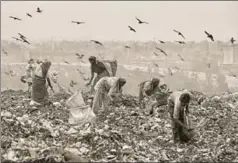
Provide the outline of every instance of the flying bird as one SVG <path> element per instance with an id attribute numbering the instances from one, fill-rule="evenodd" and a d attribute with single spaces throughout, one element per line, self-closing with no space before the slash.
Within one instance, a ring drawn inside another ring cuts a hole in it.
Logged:
<path id="1" fill-rule="evenodd" d="M 138 22 L 138 24 L 150 24 L 147 22 L 143 21 L 142 22 L 139 18 L 135 17 Z"/>
<path id="2" fill-rule="evenodd" d="M 166 57 L 168 55 L 161 49 L 157 47 L 156 48 L 156 49 L 163 53 Z"/>
<path id="3" fill-rule="evenodd" d="M 155 66 L 158 67 L 159 67 L 158 64 L 154 63 Z"/>
<path id="4" fill-rule="evenodd" d="M 80 24 L 84 24 L 86 22 L 75 21 L 71 21 L 71 22 L 79 25 Z"/>
<path id="5" fill-rule="evenodd" d="M 9 17 L 15 20 L 17 20 L 21 21 L 22 19 L 16 17 L 10 16 Z"/>
<path id="6" fill-rule="evenodd" d="M 20 39 L 15 37 L 11 37 L 17 41 L 23 41 Z"/>
<path id="7" fill-rule="evenodd" d="M 128 29 L 134 32 L 136 32 L 136 30 L 130 26 L 127 26 L 130 28 Z"/>
<path id="8" fill-rule="evenodd" d="M 160 43 L 164 44 L 166 42 L 159 40 Z"/>
<path id="9" fill-rule="evenodd" d="M 20 33 L 18 33 L 21 39 L 26 39 L 26 37 Z"/>
<path id="10" fill-rule="evenodd" d="M 32 18 L 32 15 L 28 13 L 26 13 L 26 15 Z"/>
<path id="11" fill-rule="evenodd" d="M 174 41 L 177 42 L 180 44 L 187 44 L 183 41 Z"/>
<path id="12" fill-rule="evenodd" d="M 233 36 L 230 41 L 231 41 L 231 42 L 233 45 L 236 40 L 234 40 Z"/>
<path id="13" fill-rule="evenodd" d="M 8 54 L 3 48 L 2 50 L 5 55 L 9 55 Z"/>
<path id="14" fill-rule="evenodd" d="M 82 75 L 86 74 L 78 69 L 76 70 Z"/>
<path id="15" fill-rule="evenodd" d="M 74 87 L 74 85 L 77 85 L 77 82 L 76 82 L 72 80 L 71 79 L 70 86 L 70 87 Z"/>
<path id="16" fill-rule="evenodd" d="M 172 30 L 175 32 L 179 35 L 185 39 L 184 35 L 180 32 L 176 30 Z"/>
<path id="17" fill-rule="evenodd" d="M 207 64 L 208 68 L 211 68 L 211 63 L 209 63 Z"/>
<path id="18" fill-rule="evenodd" d="M 178 54 L 179 58 L 183 61 L 185 61 L 180 54 Z"/>
<path id="19" fill-rule="evenodd" d="M 155 52 L 153 52 L 155 56 L 160 56 Z"/>
<path id="20" fill-rule="evenodd" d="M 214 39 L 212 34 L 210 34 L 206 31 L 204 31 L 208 38 L 210 38 L 214 43 Z"/>
<path id="21" fill-rule="evenodd" d="M 77 57 L 77 59 L 81 59 L 86 55 L 82 54 L 81 55 L 77 53 L 76 53 L 75 54 Z"/>
<path id="22" fill-rule="evenodd" d="M 64 60 L 65 63 L 70 64 L 70 63 Z"/>
<path id="23" fill-rule="evenodd" d="M 132 48 L 129 46 L 125 46 L 125 48 L 130 49 Z"/>
<path id="24" fill-rule="evenodd" d="M 22 42 L 29 44 L 30 44 L 30 42 L 23 38 L 21 38 L 22 40 Z"/>
<path id="25" fill-rule="evenodd" d="M 98 44 L 102 46 L 104 45 L 100 42 L 95 40 L 91 40 L 89 41 L 96 43 L 94 44 Z"/>
<path id="26" fill-rule="evenodd" d="M 173 73 L 172 71 L 169 67 L 168 69 L 169 73 L 172 77 Z"/>
<path id="27" fill-rule="evenodd" d="M 43 9 L 42 11 L 39 7 L 37 7 L 37 11 L 35 12 L 42 13 Z"/>

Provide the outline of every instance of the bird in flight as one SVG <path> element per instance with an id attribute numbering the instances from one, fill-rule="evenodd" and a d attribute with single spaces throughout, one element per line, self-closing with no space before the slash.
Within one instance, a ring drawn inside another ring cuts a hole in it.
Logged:
<path id="1" fill-rule="evenodd" d="M 166 57 L 168 55 L 161 49 L 157 47 L 156 48 L 156 49 L 163 53 Z"/>
<path id="2" fill-rule="evenodd" d="M 42 11 L 39 7 L 37 7 L 37 11 L 35 12 L 42 13 L 43 9 Z"/>
<path id="3" fill-rule="evenodd" d="M 104 45 L 100 42 L 95 40 L 91 40 L 89 41 L 96 43 L 94 44 L 98 44 L 102 46 Z"/>
<path id="4" fill-rule="evenodd" d="M 77 82 L 76 82 L 72 80 L 71 79 L 70 86 L 70 87 L 74 87 L 74 85 L 77 85 Z"/>
<path id="5" fill-rule="evenodd" d="M 131 47 L 126 45 L 125 48 L 130 49 L 131 49 Z"/>
<path id="6" fill-rule="evenodd" d="M 65 63 L 70 64 L 70 63 L 64 60 Z"/>
<path id="7" fill-rule="evenodd" d="M 208 38 L 210 38 L 214 43 L 214 39 L 212 34 L 210 34 L 206 31 L 204 31 Z"/>
<path id="8" fill-rule="evenodd" d="M 181 55 L 179 54 L 178 53 L 179 58 L 183 61 L 185 61 Z"/>
<path id="9" fill-rule="evenodd" d="M 160 56 L 155 52 L 153 52 L 155 56 Z"/>
<path id="10" fill-rule="evenodd" d="M 187 44 L 183 41 L 174 41 L 177 42 L 180 44 Z"/>
<path id="11" fill-rule="evenodd" d="M 86 22 L 75 21 L 71 21 L 71 23 L 74 23 L 79 25 L 80 24 L 84 24 Z"/>
<path id="12" fill-rule="evenodd" d="M 86 74 L 78 69 L 76 70 L 82 75 Z"/>
<path id="13" fill-rule="evenodd" d="M 20 33 L 17 34 L 19 35 L 21 39 L 26 39 L 26 37 Z"/>
<path id="14" fill-rule="evenodd" d="M 230 41 L 233 45 L 236 40 L 234 40 L 233 36 Z"/>
<path id="15" fill-rule="evenodd" d="M 134 32 L 136 32 L 136 30 L 130 26 L 127 26 L 130 28 L 128 29 Z"/>
<path id="16" fill-rule="evenodd" d="M 135 18 L 138 22 L 138 24 L 150 24 L 147 22 L 143 21 L 136 17 Z"/>
<path id="17" fill-rule="evenodd" d="M 26 15 L 32 18 L 32 15 L 28 13 L 26 13 Z"/>
<path id="18" fill-rule="evenodd" d="M 2 50 L 5 55 L 9 55 L 8 54 L 5 50 L 6 49 L 2 49 Z"/>
<path id="19" fill-rule="evenodd" d="M 23 41 L 20 39 L 15 37 L 11 37 L 17 41 Z"/>
<path id="20" fill-rule="evenodd" d="M 20 38 L 22 39 L 22 42 L 29 44 L 31 43 L 24 38 Z"/>
<path id="21" fill-rule="evenodd" d="M 157 67 L 159 67 L 157 63 L 155 63 L 153 64 Z"/>
<path id="22" fill-rule="evenodd" d="M 9 17 L 15 20 L 17 20 L 21 21 L 22 19 L 16 17 L 10 16 Z"/>
<path id="23" fill-rule="evenodd" d="M 81 59 L 86 55 L 82 54 L 81 55 L 77 53 L 76 53 L 75 54 L 77 57 L 77 59 Z"/>
<path id="24" fill-rule="evenodd" d="M 164 44 L 166 42 L 159 40 L 160 43 Z"/>
<path id="25" fill-rule="evenodd" d="M 184 35 L 180 32 L 176 30 L 172 30 L 175 32 L 179 35 L 185 39 Z"/>
<path id="26" fill-rule="evenodd" d="M 169 67 L 168 69 L 169 73 L 172 77 L 173 73 L 172 71 Z"/>

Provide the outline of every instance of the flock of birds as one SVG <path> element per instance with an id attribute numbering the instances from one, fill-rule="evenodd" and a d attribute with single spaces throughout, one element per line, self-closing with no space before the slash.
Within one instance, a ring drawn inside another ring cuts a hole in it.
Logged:
<path id="1" fill-rule="evenodd" d="M 18 33 L 19 37 L 11 37 L 17 41 L 24 42 L 22 43 L 30 44 L 30 43 L 27 38 L 27 37 L 20 33 Z M 183 40 L 178 41 L 174 41 L 180 44 L 186 44 L 185 39 L 185 37 L 183 33 L 177 30 L 173 30 L 176 34 L 180 36 Z M 205 34 L 213 43 L 215 39 L 212 34 L 211 34 L 206 31 L 204 31 Z M 147 22 L 142 20 L 137 17 L 134 18 L 137 20 L 138 24 L 150 24 Z M 164 50 L 158 47 L 156 47 L 156 50 L 163 54 L 167 57 L 168 55 Z M 76 53 L 75 54 L 80 61 L 83 62 L 85 62 L 82 60 L 85 54 L 80 54 Z M 89 40 L 92 42 L 100 46 L 104 47 L 103 43 L 99 41 L 95 40 Z M 81 25 L 86 23 L 87 22 L 77 21 L 72 21 L 70 22 L 77 25 Z M 10 16 L 8 17 L 16 21 L 22 21 L 22 19 L 15 16 Z M 137 32 L 136 29 L 129 25 L 128 24 L 128 29 L 132 32 L 136 33 Z M 37 7 L 36 10 L 36 12 L 40 14 L 44 12 L 43 11 L 41 8 Z M 230 41 L 233 45 L 236 40 L 232 37 L 230 40 Z M 185 61 L 185 60 L 179 53 L 178 56 L 179 57 L 181 61 Z M 8 52 L 6 50 L 2 49 L 3 53 L 8 56 Z M 26 13 L 26 16 L 33 18 L 32 14 L 28 13 Z M 173 75 L 172 70 L 169 68 L 168 68 L 170 75 Z M 162 44 L 165 44 L 166 42 L 161 40 L 157 40 Z M 125 46 L 123 46 L 127 49 L 131 49 L 131 47 L 127 45 Z M 160 55 L 156 52 L 152 53 L 157 57 Z M 70 63 L 64 60 L 65 63 L 69 64 Z M 159 66 L 155 63 L 153 64 L 157 67 Z M 175 68 L 178 69 L 180 68 Z M 208 67 L 210 67 L 209 65 Z"/>

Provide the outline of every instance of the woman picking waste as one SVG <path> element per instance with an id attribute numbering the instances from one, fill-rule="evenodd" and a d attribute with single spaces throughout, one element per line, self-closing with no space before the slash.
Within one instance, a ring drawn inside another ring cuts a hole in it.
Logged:
<path id="1" fill-rule="evenodd" d="M 51 62 L 49 61 L 44 61 L 44 62 L 38 65 L 35 71 L 32 82 L 33 82 L 32 89 L 32 99 L 30 103 L 30 105 L 38 105 L 42 104 L 47 101 L 48 97 L 48 94 L 46 82 L 47 81 L 49 86 L 52 90 L 54 93 L 49 77 L 48 72 L 51 66 Z"/>
<path id="2" fill-rule="evenodd" d="M 100 79 L 95 86 L 95 90 L 96 92 L 93 101 L 92 109 L 96 114 L 102 105 L 106 111 L 107 110 L 108 110 L 109 105 L 108 107 L 109 100 L 112 100 L 120 96 L 122 92 L 122 88 L 125 84 L 126 83 L 126 79 L 125 78 L 117 77 L 104 77 Z"/>
<path id="3" fill-rule="evenodd" d="M 182 91 L 176 91 L 171 94 L 168 99 L 168 107 L 169 111 L 172 121 L 172 125 L 173 139 L 174 143 L 179 142 L 177 141 L 184 142 L 188 142 L 191 138 L 190 131 L 193 129 L 189 129 L 186 123 L 186 117 L 185 115 L 189 113 L 189 109 L 188 106 L 192 96 L 191 93 L 186 90 Z"/>

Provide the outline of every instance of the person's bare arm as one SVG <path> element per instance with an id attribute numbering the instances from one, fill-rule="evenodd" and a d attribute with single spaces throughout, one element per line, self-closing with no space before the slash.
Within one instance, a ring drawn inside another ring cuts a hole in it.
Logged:
<path id="1" fill-rule="evenodd" d="M 152 88 L 151 87 L 151 86 L 149 82 L 146 82 L 144 85 L 143 90 L 142 88 L 142 92 L 143 96 L 149 98 L 149 96 L 145 93 Z"/>
<path id="2" fill-rule="evenodd" d="M 176 102 L 175 100 L 175 104 L 174 113 L 172 119 L 174 122 L 178 124 L 182 127 L 186 129 L 188 129 L 187 126 L 184 125 L 179 119 L 179 115 L 181 107 L 181 104 L 179 100 L 177 100 Z"/>
<path id="3" fill-rule="evenodd" d="M 93 66 L 91 65 L 90 69 L 91 67 L 91 76 L 90 80 L 87 84 L 87 85 L 91 84 L 92 80 L 93 80 L 94 76 Z"/>
<path id="4" fill-rule="evenodd" d="M 52 85 L 49 77 L 47 77 L 47 81 L 49 85 L 49 86 L 53 91 L 53 86 Z"/>

